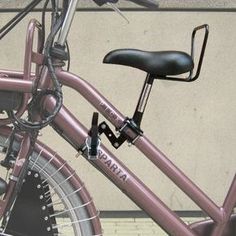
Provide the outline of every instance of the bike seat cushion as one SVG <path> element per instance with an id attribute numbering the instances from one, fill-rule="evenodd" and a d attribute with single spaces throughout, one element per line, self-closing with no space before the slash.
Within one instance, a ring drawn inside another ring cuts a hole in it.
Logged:
<path id="1" fill-rule="evenodd" d="M 124 65 L 140 69 L 156 77 L 161 76 L 161 77 L 171 75 L 177 75 L 189 72 L 194 68 L 194 64 L 191 56 L 184 52 L 178 51 L 166 51 L 152 52 L 144 51 L 133 49 L 118 49 L 110 52 L 105 56 L 103 62 L 110 64 L 117 64 Z"/>

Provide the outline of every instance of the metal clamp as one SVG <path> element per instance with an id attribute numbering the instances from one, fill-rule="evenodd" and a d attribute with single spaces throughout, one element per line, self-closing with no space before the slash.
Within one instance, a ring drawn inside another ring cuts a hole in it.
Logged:
<path id="1" fill-rule="evenodd" d="M 102 122 L 98 127 L 99 132 L 100 136 L 103 132 L 114 148 L 118 149 L 125 141 L 127 141 L 131 144 L 134 144 L 137 139 L 141 136 L 142 136 L 143 132 L 132 119 L 128 118 L 126 118 L 123 124 L 120 129 L 117 130 L 118 136 L 115 135 L 106 122 Z"/>
<path id="2" fill-rule="evenodd" d="M 11 174 L 9 177 L 9 179 L 15 182 L 18 182 L 19 178 L 20 177 L 17 177 Z"/>
<path id="3" fill-rule="evenodd" d="M 92 145 L 92 140 L 90 136 L 89 135 L 86 139 L 85 143 L 88 154 L 88 159 L 90 160 L 94 160 L 98 159 L 99 150 L 100 148 L 101 142 L 100 138 L 97 139 L 97 143 L 94 145 Z"/>
<path id="4" fill-rule="evenodd" d="M 127 118 L 126 119 L 124 122 L 124 124 L 119 130 L 119 132 L 125 136 L 130 143 L 134 144 L 137 139 L 141 136 L 143 135 L 143 131 L 140 128 L 134 121 L 133 119 Z"/>

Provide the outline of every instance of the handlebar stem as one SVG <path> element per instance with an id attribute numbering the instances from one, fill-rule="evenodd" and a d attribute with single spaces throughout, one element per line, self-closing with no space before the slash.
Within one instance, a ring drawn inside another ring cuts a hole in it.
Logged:
<path id="1" fill-rule="evenodd" d="M 60 34 L 57 41 L 57 44 L 63 47 L 64 47 L 66 42 L 69 31 L 71 26 L 76 9 L 77 8 L 78 0 L 71 0 L 69 4 L 69 6 L 63 23 Z"/>

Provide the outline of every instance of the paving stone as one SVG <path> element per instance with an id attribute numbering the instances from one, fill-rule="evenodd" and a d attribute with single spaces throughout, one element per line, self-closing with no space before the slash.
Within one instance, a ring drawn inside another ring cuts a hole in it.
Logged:
<path id="1" fill-rule="evenodd" d="M 103 236 L 167 236 L 167 234 L 149 218 L 102 218 L 101 221 L 102 226 L 103 230 Z M 190 223 L 194 221 L 202 220 L 199 218 L 184 218 L 184 221 Z M 66 234 L 62 234 L 66 236 L 71 236 L 72 234 L 72 228 L 68 228 L 68 230 Z M 61 219 L 61 222 L 65 223 L 68 219 Z"/>

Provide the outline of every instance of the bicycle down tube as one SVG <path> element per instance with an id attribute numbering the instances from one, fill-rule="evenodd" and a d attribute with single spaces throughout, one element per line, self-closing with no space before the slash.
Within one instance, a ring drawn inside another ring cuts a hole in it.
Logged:
<path id="1" fill-rule="evenodd" d="M 92 162 L 92 164 L 108 177 L 140 207 L 146 212 L 171 235 L 196 235 L 193 231 L 180 220 L 178 216 L 174 213 L 159 199 L 129 170 L 110 152 L 102 145 L 98 160 Z M 140 136 L 133 144 L 181 189 L 204 211 L 216 222 L 218 230 L 224 230 L 225 224 L 229 218 L 236 203 L 236 176 L 234 179 L 223 207 L 219 207 L 204 193 L 181 171 L 162 153 L 144 136 Z M 118 111 L 100 94 L 89 84 L 82 79 L 70 73 L 64 71 L 58 68 L 57 75 L 61 83 L 78 91 L 83 96 L 117 128 L 120 128 L 124 121 L 125 117 Z M 83 126 L 64 106 L 55 119 L 55 124 L 66 137 L 77 149 L 83 145 L 87 136 L 88 131 Z M 53 99 L 49 99 L 46 105 L 48 109 L 53 106 Z M 127 130 L 128 133 L 132 133 L 132 130 Z M 214 236 L 219 234 L 215 231 Z"/>

